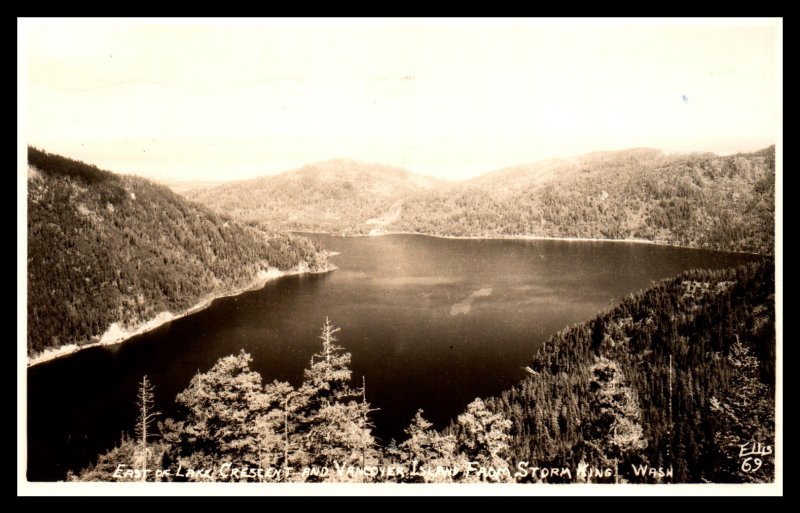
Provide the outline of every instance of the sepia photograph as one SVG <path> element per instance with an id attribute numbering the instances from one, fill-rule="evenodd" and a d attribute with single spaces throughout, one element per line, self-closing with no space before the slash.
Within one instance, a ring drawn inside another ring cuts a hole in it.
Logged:
<path id="1" fill-rule="evenodd" d="M 782 19 L 284 18 L 18 18 L 17 291 L 17 494 L 30 495 L 783 495 Z"/>

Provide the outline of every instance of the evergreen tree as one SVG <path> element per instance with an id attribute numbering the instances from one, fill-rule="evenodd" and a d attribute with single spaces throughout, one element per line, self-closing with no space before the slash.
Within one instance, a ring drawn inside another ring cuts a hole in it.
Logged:
<path id="1" fill-rule="evenodd" d="M 389 442 L 388 445 L 383 448 L 383 459 L 384 463 L 393 465 L 401 462 L 403 458 L 403 453 L 397 443 L 396 439 L 392 438 Z"/>
<path id="2" fill-rule="evenodd" d="M 509 466 L 505 458 L 509 456 L 510 442 L 509 430 L 512 424 L 502 413 L 492 413 L 480 398 L 477 398 L 467 406 L 466 412 L 458 416 L 457 421 L 461 429 L 457 441 L 459 450 L 466 460 L 488 468 L 492 467 L 497 469 Z"/>
<path id="3" fill-rule="evenodd" d="M 457 461 L 455 452 L 456 446 L 455 436 L 451 434 L 442 434 L 431 428 L 432 424 L 423 417 L 423 410 L 419 408 L 405 432 L 409 437 L 400 444 L 401 458 L 412 468 L 424 466 L 431 470 L 440 467 L 454 467 Z M 406 480 L 413 482 L 447 482 L 452 480 L 443 473 L 420 476 L 414 476 L 408 475 Z"/>
<path id="4" fill-rule="evenodd" d="M 134 429 L 136 439 L 131 439 L 127 433 L 123 433 L 119 444 L 105 453 L 98 456 L 97 462 L 75 474 L 69 471 L 67 481 L 152 481 L 166 479 L 165 477 L 157 477 L 155 470 L 165 468 L 169 461 L 168 454 L 171 446 L 163 442 L 150 443 L 149 438 L 155 435 L 150 426 L 160 412 L 153 412 L 154 394 L 154 387 L 145 375 L 139 385 L 136 403 L 138 414 Z"/>
<path id="5" fill-rule="evenodd" d="M 352 390 L 349 385 L 352 376 L 352 372 L 349 367 L 351 362 L 351 354 L 344 351 L 344 348 L 336 344 L 337 340 L 336 335 L 341 329 L 333 326 L 327 317 L 320 336 L 322 343 L 322 350 L 311 357 L 309 368 L 305 369 L 303 387 L 310 400 L 308 407 L 312 410 L 317 410 L 325 405 L 331 404 L 336 401 L 358 396 L 357 391 Z"/>
<path id="6" fill-rule="evenodd" d="M 268 424 L 263 419 L 274 402 L 265 394 L 260 375 L 250 370 L 251 356 L 242 350 L 238 355 L 221 358 L 208 373 L 199 373 L 194 376 L 187 388 L 177 396 L 176 400 L 182 411 L 184 420 L 170 424 L 170 439 L 178 443 L 179 454 L 197 468 L 204 466 L 217 466 L 224 462 L 257 467 L 262 461 L 265 437 L 263 431 Z"/>
<path id="7" fill-rule="evenodd" d="M 154 387 L 145 374 L 140 384 L 137 396 L 137 403 L 138 415 L 135 427 L 135 434 L 139 448 L 138 451 L 138 457 L 141 462 L 140 468 L 142 469 L 142 481 L 146 480 L 149 456 L 151 452 L 148 442 L 148 438 L 152 433 L 151 427 L 152 423 L 161 412 L 153 412 L 154 396 Z"/>
<path id="8" fill-rule="evenodd" d="M 350 367 L 351 355 L 338 345 L 335 336 L 339 331 L 327 318 L 321 333 L 322 350 L 312 356 L 309 368 L 305 370 L 303 383 L 295 399 L 298 427 L 302 442 L 300 460 L 304 465 L 333 467 L 337 465 L 363 465 L 376 459 L 375 444 L 368 418 L 370 407 L 364 396 L 364 390 L 350 388 L 351 372 Z"/>
<path id="9" fill-rule="evenodd" d="M 590 389 L 592 393 L 591 404 L 596 418 L 590 427 L 591 438 L 585 442 L 595 450 L 595 454 L 600 460 L 601 465 L 613 464 L 617 477 L 620 460 L 630 453 L 643 450 L 647 445 L 642 426 L 638 422 L 641 414 L 635 391 L 625 383 L 621 370 L 616 362 L 601 356 L 590 369 L 592 375 Z"/>
<path id="10" fill-rule="evenodd" d="M 295 450 L 297 446 L 295 439 L 296 435 L 294 423 L 291 419 L 293 415 L 289 408 L 289 402 L 296 392 L 288 383 L 275 380 L 265 386 L 265 391 L 263 395 L 256 396 L 257 400 L 261 400 L 263 404 L 255 405 L 258 409 L 265 412 L 257 418 L 257 430 L 260 435 L 260 464 L 262 468 L 276 467 L 282 469 L 284 480 L 290 471 Z"/>
<path id="11" fill-rule="evenodd" d="M 721 481 L 772 482 L 774 478 L 774 399 L 767 385 L 759 381 L 759 361 L 746 346 L 737 340 L 730 349 L 727 359 L 732 368 L 733 375 L 724 400 L 713 396 L 710 401 L 710 407 L 715 428 L 714 438 L 718 460 L 715 477 Z M 769 445 L 769 454 L 741 455 L 750 451 L 750 446 L 760 444 L 764 448 Z"/>

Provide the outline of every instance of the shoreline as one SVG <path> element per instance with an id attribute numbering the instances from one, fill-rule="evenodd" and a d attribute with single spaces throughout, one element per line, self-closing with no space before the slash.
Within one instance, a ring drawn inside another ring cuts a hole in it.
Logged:
<path id="1" fill-rule="evenodd" d="M 174 314 L 168 311 L 164 311 L 131 329 L 120 328 L 119 323 L 112 323 L 104 333 L 99 336 L 100 340 L 85 345 L 68 344 L 55 349 L 48 349 L 34 357 L 28 356 L 26 368 L 30 368 L 40 364 L 52 361 L 91 348 L 103 346 L 111 346 L 123 343 L 132 338 L 158 328 L 165 324 L 196 313 L 205 309 L 218 299 L 235 296 L 247 292 L 261 289 L 268 283 L 287 276 L 306 274 L 321 274 L 333 271 L 338 268 L 329 262 L 327 268 L 323 270 L 309 270 L 306 265 L 299 265 L 287 270 L 282 270 L 272 267 L 259 271 L 253 281 L 245 287 L 235 290 L 218 292 L 202 299 L 198 302 L 185 310 Z M 333 257 L 333 252 L 325 254 Z"/>
<path id="2" fill-rule="evenodd" d="M 415 235 L 443 239 L 466 240 L 540 240 L 574 242 L 602 242 L 647 244 L 685 249 L 749 255 L 764 257 L 772 257 L 773 255 L 748 251 L 727 250 L 680 245 L 663 241 L 657 241 L 646 239 L 630 238 L 618 239 L 582 237 L 556 237 L 529 235 L 503 235 L 469 236 L 445 235 L 405 231 L 396 231 L 360 234 L 337 234 L 327 231 L 301 231 L 291 230 L 290 233 L 311 234 L 321 234 L 336 237 L 348 238 L 363 237 L 376 237 L 388 235 Z"/>

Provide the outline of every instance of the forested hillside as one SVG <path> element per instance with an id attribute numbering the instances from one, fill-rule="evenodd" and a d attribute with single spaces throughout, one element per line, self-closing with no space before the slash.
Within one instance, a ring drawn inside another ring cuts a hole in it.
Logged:
<path id="1" fill-rule="evenodd" d="M 343 232 L 359 232 L 372 225 L 389 223 L 399 214 L 401 201 L 417 192 L 439 185 L 444 181 L 412 174 L 402 169 L 348 160 L 333 160 L 309 165 L 299 169 L 278 175 L 222 185 L 217 187 L 196 189 L 186 192 L 187 197 L 220 211 L 228 212 L 241 220 L 267 222 L 271 226 L 297 230 L 319 230 Z"/>
<path id="2" fill-rule="evenodd" d="M 767 481 L 774 479 L 774 459 L 764 458 L 760 469 L 751 473 L 741 471 L 740 445 L 753 441 L 774 447 L 775 335 L 774 270 L 772 261 L 719 271 L 691 271 L 627 299 L 621 305 L 593 320 L 562 331 L 545 344 L 530 367 L 531 376 L 499 397 L 486 400 L 491 409 L 511 419 L 512 453 L 516 460 L 536 461 L 543 466 L 577 466 L 584 462 L 609 465 L 616 460 L 631 478 L 630 463 L 675 469 L 674 482 L 734 482 Z"/>
<path id="3" fill-rule="evenodd" d="M 773 254 L 774 238 L 775 146 L 757 152 L 722 157 L 711 154 L 669 155 L 649 149 L 594 153 L 575 158 L 553 160 L 495 171 L 464 182 L 453 183 L 424 179 L 405 171 L 349 161 L 321 163 L 273 177 L 267 177 L 186 193 L 193 199 L 244 220 L 261 220 L 286 229 L 306 230 L 313 229 L 347 234 L 404 231 L 449 236 L 531 236 L 617 239 L 637 238 L 693 247 Z"/>
<path id="4" fill-rule="evenodd" d="M 320 270 L 327 264 L 311 241 L 304 238 L 270 232 L 256 224 L 244 225 L 188 201 L 166 188 L 137 177 L 117 175 L 77 161 L 28 148 L 28 350 L 30 355 L 68 344 L 83 344 L 95 340 L 114 323 L 129 326 L 148 320 L 164 311 L 179 312 L 196 304 L 209 295 L 248 286 L 267 267 L 286 269 L 301 265 Z"/>
<path id="5" fill-rule="evenodd" d="M 222 359 L 209 371 L 197 374 L 177 399 L 180 416 L 159 423 L 159 436 L 152 436 L 146 399 L 138 401 L 141 428 L 72 479 L 112 481 L 117 480 L 319 482 L 632 482 L 636 483 L 769 482 L 774 480 L 775 415 L 775 318 L 773 261 L 766 259 L 759 263 L 721 271 L 691 271 L 629 298 L 607 313 L 554 335 L 537 353 L 528 369 L 530 376 L 498 397 L 473 400 L 448 428 L 436 431 L 421 410 L 410 421 L 404 441 L 380 441 L 373 437 L 368 389 L 350 370 L 350 355 L 336 340 L 338 330 L 329 321 L 323 326 L 321 350 L 312 356 L 300 387 L 277 381 L 264 384 L 260 375 L 250 370 L 250 356 L 244 353 Z M 147 399 L 152 393 L 144 377 L 139 397 Z"/>
<path id="6" fill-rule="evenodd" d="M 653 150 L 638 150 L 592 154 L 570 161 L 552 161 L 544 165 L 511 169 L 489 174 L 451 188 L 424 193 L 404 202 L 402 216 L 389 228 L 401 230 L 452 236 L 526 235 L 615 239 L 634 238 L 665 242 L 684 246 L 771 254 L 774 250 L 774 208 L 775 162 L 774 146 L 756 153 L 721 157 L 710 154 L 668 156 Z"/>

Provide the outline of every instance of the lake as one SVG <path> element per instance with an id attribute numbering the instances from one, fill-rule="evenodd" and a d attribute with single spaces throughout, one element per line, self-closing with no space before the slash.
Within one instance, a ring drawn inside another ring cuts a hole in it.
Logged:
<path id="1" fill-rule="evenodd" d="M 352 353 L 352 370 L 356 386 L 365 378 L 367 399 L 377 411 L 373 414 L 376 435 L 386 444 L 393 438 L 402 441 L 403 431 L 419 407 L 441 429 L 475 397 L 497 394 L 525 376 L 523 368 L 546 339 L 555 332 L 610 308 L 626 295 L 691 268 L 722 268 L 754 260 L 756 256 L 631 243 L 540 240 L 468 240 L 409 235 L 343 238 L 313 234 L 327 249 L 341 253 L 331 259 L 340 269 L 326 274 L 289 276 L 269 283 L 262 289 L 215 301 L 209 308 L 114 346 L 93 348 L 28 369 L 28 480 L 62 480 L 68 470 L 81 469 L 118 441 L 122 431 L 133 432 L 137 381 L 146 373 L 155 385 L 157 408 L 167 417 L 175 411 L 174 399 L 196 372 L 208 371 L 218 358 L 244 350 L 253 355 L 253 369 L 261 373 L 265 382 L 280 379 L 298 385 L 313 353 L 320 349 L 319 331 L 327 316 L 340 328 L 339 343 Z"/>

